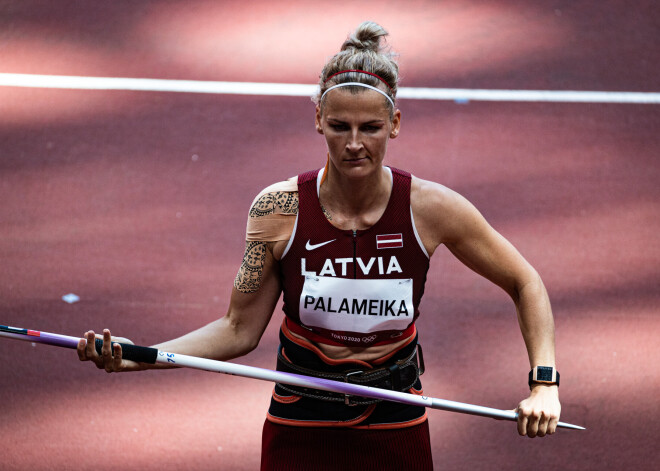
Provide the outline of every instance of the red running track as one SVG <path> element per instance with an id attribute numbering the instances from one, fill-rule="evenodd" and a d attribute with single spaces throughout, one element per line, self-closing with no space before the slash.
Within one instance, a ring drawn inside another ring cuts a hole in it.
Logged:
<path id="1" fill-rule="evenodd" d="M 313 129 L 313 107 L 306 98 L 293 98 L 0 88 L 0 323 L 74 335 L 104 327 L 148 345 L 186 332 L 221 316 L 242 254 L 245 217 L 252 198 L 263 186 L 324 163 L 324 144 Z M 654 469 L 659 422 L 659 302 L 660 116 L 656 105 L 400 102 L 404 117 L 402 135 L 390 144 L 389 163 L 455 189 L 475 203 L 496 228 L 512 241 L 543 275 L 555 311 L 564 421 L 588 426 L 587 432 L 562 431 L 549 438 L 531 440 L 517 436 L 514 424 L 431 410 L 431 435 L 437 469 L 525 469 L 542 463 L 558 469 Z M 652 2 L 637 2 L 634 11 L 615 1 L 593 2 L 456 1 L 412 3 L 404 9 L 396 2 L 336 3 L 324 9 L 302 2 L 186 2 L 186 8 L 165 2 L 30 2 L 5 3 L 0 11 L 1 72 L 49 74 L 313 83 L 324 60 L 358 22 L 371 17 L 391 29 L 393 46 L 401 55 L 404 86 L 658 91 L 657 12 Z M 258 467 L 260 434 L 272 384 L 187 370 L 109 376 L 79 362 L 71 351 L 2 340 L 0 344 L 0 439 L 3 470 L 111 468 L 252 470 Z M 423 384 L 431 396 L 512 409 L 526 392 L 527 359 L 512 303 L 499 291 L 454 260 L 445 250 L 433 258 L 419 326 L 428 365 Z M 281 313 L 277 311 L 258 349 L 240 362 L 272 369 Z M 67 305 L 60 298 L 71 291 L 82 299 Z"/>

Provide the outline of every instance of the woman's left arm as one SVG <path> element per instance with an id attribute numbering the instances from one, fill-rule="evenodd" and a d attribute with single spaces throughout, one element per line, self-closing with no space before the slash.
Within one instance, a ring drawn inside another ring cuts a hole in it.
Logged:
<path id="1" fill-rule="evenodd" d="M 417 229 L 428 252 L 432 253 L 438 245 L 443 244 L 466 266 L 499 286 L 510 295 L 516 306 L 520 328 L 525 342 L 531 367 L 540 366 L 555 366 L 554 321 L 548 296 L 542 280 L 536 271 L 507 240 L 491 227 L 475 207 L 460 195 L 440 185 L 415 179 L 411 199 Z M 533 385 L 530 395 L 517 406 L 519 434 L 532 437 L 555 433 L 561 409 L 558 397 L 558 386 Z"/>

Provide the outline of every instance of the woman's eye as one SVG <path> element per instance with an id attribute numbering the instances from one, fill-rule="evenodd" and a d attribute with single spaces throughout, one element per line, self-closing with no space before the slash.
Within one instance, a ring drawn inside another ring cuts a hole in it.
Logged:
<path id="1" fill-rule="evenodd" d="M 331 129 L 337 132 L 344 132 L 351 129 L 348 125 L 344 124 L 329 124 Z M 370 125 L 365 125 L 360 127 L 360 131 L 370 133 L 378 132 L 381 128 L 380 126 Z"/>

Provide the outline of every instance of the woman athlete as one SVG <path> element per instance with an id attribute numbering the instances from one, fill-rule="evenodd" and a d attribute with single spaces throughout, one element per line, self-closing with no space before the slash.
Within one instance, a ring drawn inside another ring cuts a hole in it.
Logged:
<path id="1" fill-rule="evenodd" d="M 548 296 L 539 275 L 508 241 L 498 234 L 465 198 L 443 186 L 384 165 L 388 142 L 399 135 L 402 115 L 395 105 L 399 67 L 380 44 L 388 33 L 376 23 L 366 22 L 360 26 L 322 70 L 315 117 L 316 129 L 326 140 L 328 152 L 326 167 L 268 187 L 255 198 L 248 217 L 246 249 L 225 316 L 187 335 L 155 346 L 161 350 L 226 361 L 247 354 L 257 346 L 282 293 L 286 315 L 280 333 L 277 369 L 421 394 L 420 375 L 423 369 L 415 325 L 430 258 L 440 245 L 446 246 L 462 263 L 507 291 L 515 304 L 530 363 L 530 395 L 517 406 L 519 434 L 537 438 L 554 433 L 560 413 L 554 345 L 554 324 Z M 276 384 L 264 428 L 262 447 L 262 469 L 421 469 L 433 469 L 426 411 L 422 408 Z M 165 367 L 123 360 L 120 345 L 111 350 L 111 333 L 104 329 L 102 355 L 94 350 L 94 331 L 87 332 L 78 347 L 79 360 L 89 360 L 109 372 Z"/>

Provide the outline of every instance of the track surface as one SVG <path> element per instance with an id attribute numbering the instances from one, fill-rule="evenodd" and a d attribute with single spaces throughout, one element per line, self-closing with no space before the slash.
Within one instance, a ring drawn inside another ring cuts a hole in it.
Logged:
<path id="1" fill-rule="evenodd" d="M 185 333 L 222 315 L 242 253 L 245 218 L 252 197 L 267 184 L 324 164 L 324 143 L 313 130 L 313 104 L 302 98 L 28 89 L 0 87 L 0 323 L 73 335 L 106 327 L 141 344 L 152 344 Z M 423 102 L 402 100 L 403 134 L 390 144 L 389 163 L 453 188 L 467 197 L 538 268 L 549 290 L 556 318 L 563 420 L 587 426 L 587 432 L 561 431 L 549 438 L 531 440 L 518 437 L 513 424 L 437 411 L 429 412 L 436 469 L 521 469 L 543 464 L 551 469 L 654 469 L 660 432 L 659 375 L 660 225 L 660 114 L 657 105 Z M 325 59 L 337 49 L 345 35 L 364 19 L 378 20 L 390 30 L 392 46 L 401 54 L 403 85 L 424 87 L 659 91 L 658 10 L 652 1 L 635 2 L 634 11 L 615 1 L 452 1 L 442 2 L 336 2 L 322 9 L 312 2 L 0 2 L 1 72 L 271 82 L 313 83 Z M 0 440 L 3 470 L 80 469 L 86 464 L 95 469 L 258 469 L 261 428 L 272 384 L 193 371 L 108 375 L 77 362 L 75 352 L 4 340 L 0 342 Z M 526 392 L 527 358 L 511 301 L 440 249 L 433 259 L 419 325 L 427 363 L 424 388 L 431 396 L 512 409 Z M 257 350 L 239 361 L 273 369 L 281 311 L 277 311 Z M 60 296 L 72 292 L 82 297 L 79 303 L 65 304 Z"/>

